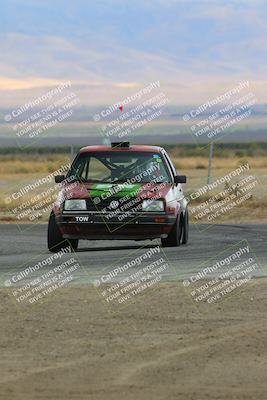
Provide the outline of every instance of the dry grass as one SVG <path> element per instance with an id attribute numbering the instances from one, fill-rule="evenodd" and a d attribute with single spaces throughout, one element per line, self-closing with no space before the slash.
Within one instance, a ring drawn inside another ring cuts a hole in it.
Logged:
<path id="1" fill-rule="evenodd" d="M 0 201 L 0 211 L 2 215 L 0 220 L 5 221 L 15 220 L 9 209 L 9 204 L 6 203 L 5 198 L 11 192 L 20 190 L 21 187 L 56 170 L 70 161 L 68 157 L 60 154 L 54 154 L 56 155 L 46 156 L 25 155 L 19 156 L 14 155 L 0 156 L 0 188 L 2 195 Z M 237 215 L 234 218 L 235 212 L 229 214 L 223 222 L 237 218 L 236 222 L 261 221 L 267 219 L 267 212 L 266 201 L 262 195 L 267 193 L 267 156 L 255 157 L 239 158 L 235 157 L 231 158 L 214 158 L 213 163 L 213 178 L 222 176 L 235 169 L 239 166 L 248 162 L 251 168 L 250 172 L 258 177 L 261 182 L 259 186 L 261 190 L 261 197 L 256 193 L 252 201 L 248 201 L 245 205 L 238 207 Z M 176 158 L 171 156 L 179 173 L 187 175 L 188 182 L 185 188 L 187 194 L 206 184 L 207 182 L 207 174 L 208 162 L 207 158 L 201 156 Z M 22 199 L 12 203 L 12 208 L 19 206 L 20 204 L 30 202 L 31 198 L 26 195 Z M 35 191 L 34 196 L 45 189 L 44 187 Z M 41 220 L 47 219 L 48 213 L 42 215 Z M 239 218 L 242 213 L 242 219 Z"/>
<path id="2" fill-rule="evenodd" d="M 65 156 L 61 155 L 49 156 L 25 156 L 0 156 L 0 174 L 2 178 L 4 175 L 19 174 L 23 175 L 26 174 L 43 174 L 53 172 L 63 164 L 69 162 L 69 158 Z"/>
<path id="3" fill-rule="evenodd" d="M 223 169 L 227 168 L 232 169 L 236 168 L 241 165 L 248 163 L 250 167 L 255 169 L 262 168 L 267 168 L 267 157 L 261 157 L 231 158 L 213 158 L 213 167 L 216 169 Z M 174 157 L 172 159 L 177 169 L 208 169 L 208 159 L 205 157 L 198 156 L 196 157 L 186 157 L 182 158 Z"/>
<path id="4" fill-rule="evenodd" d="M 19 174 L 36 173 L 51 172 L 56 167 L 60 166 L 63 161 L 65 163 L 69 161 L 69 157 L 59 154 L 48 156 L 43 155 L 41 156 L 33 155 L 17 156 L 6 155 L 8 156 L 0 155 L 0 174 Z M 253 168 L 267 168 L 267 156 L 262 156 L 258 157 L 250 157 L 242 158 L 232 157 L 234 158 L 222 157 L 213 159 L 213 165 L 215 169 L 221 169 L 226 167 L 231 168 L 235 168 L 242 164 L 247 163 Z M 172 159 L 175 165 L 179 169 L 208 169 L 208 158 L 200 156 L 178 157 L 174 154 L 172 154 Z"/>
<path id="5" fill-rule="evenodd" d="M 31 174 L 51 172 L 64 163 L 69 162 L 69 157 L 59 154 L 48 156 L 43 155 L 41 156 L 32 155 L 18 156 L 14 155 L 0 156 L 0 175 L 23 174 Z M 242 164 L 249 163 L 250 167 L 255 169 L 262 168 L 267 168 L 267 156 L 261 156 L 259 157 L 253 157 L 239 158 L 235 157 L 231 158 L 226 157 L 214 158 L 213 163 L 213 167 L 216 169 L 225 169 L 226 167 L 230 169 L 236 168 Z M 171 154 L 173 162 L 178 170 L 208 169 L 208 158 L 200 156 L 192 157 L 178 157 L 174 154 Z"/>

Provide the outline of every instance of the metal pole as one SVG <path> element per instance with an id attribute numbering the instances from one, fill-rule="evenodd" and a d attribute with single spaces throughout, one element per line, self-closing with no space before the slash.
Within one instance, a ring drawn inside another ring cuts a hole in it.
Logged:
<path id="1" fill-rule="evenodd" d="M 211 142 L 210 147 L 209 156 L 208 173 L 207 184 L 211 184 L 212 182 L 212 168 L 213 152 L 213 142 Z"/>
<path id="2" fill-rule="evenodd" d="M 71 145 L 70 151 L 70 155 L 71 161 L 72 161 L 74 157 L 74 147 L 72 143 Z"/>

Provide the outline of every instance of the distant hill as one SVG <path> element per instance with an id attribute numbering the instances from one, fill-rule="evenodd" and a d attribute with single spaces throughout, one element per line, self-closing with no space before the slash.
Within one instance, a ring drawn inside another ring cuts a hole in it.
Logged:
<path id="1" fill-rule="evenodd" d="M 64 137 L 60 136 L 56 137 L 57 136 L 46 137 L 40 138 L 33 143 L 28 139 L 20 139 L 20 147 L 29 146 L 33 147 L 46 146 L 70 146 L 72 145 L 81 147 L 86 145 L 97 144 L 101 144 L 104 142 L 103 137 L 99 135 L 77 136 L 69 136 Z M 169 144 L 190 143 L 194 143 L 192 136 L 188 134 L 181 134 L 177 135 L 171 134 L 160 135 L 157 130 L 154 134 L 144 135 L 138 135 L 131 137 L 125 137 L 124 140 L 128 140 L 133 143 L 148 144 L 157 142 L 159 144 Z M 219 140 L 218 143 L 227 143 L 258 142 L 267 142 L 267 127 L 266 130 L 258 131 L 240 131 L 227 135 Z M 18 144 L 15 138 L 7 137 L 0 137 L 0 147 L 18 147 Z M 198 143 L 203 144 L 208 142 L 205 140 L 199 140 Z M 112 141 L 116 141 L 119 139 L 113 136 Z"/>

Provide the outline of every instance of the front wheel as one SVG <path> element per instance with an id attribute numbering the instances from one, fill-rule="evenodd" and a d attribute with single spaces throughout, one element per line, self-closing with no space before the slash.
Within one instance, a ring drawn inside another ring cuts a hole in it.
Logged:
<path id="1" fill-rule="evenodd" d="M 48 225 L 47 240 L 48 247 L 49 251 L 55 253 L 70 246 L 72 250 L 76 250 L 78 246 L 78 240 L 76 239 L 68 239 L 68 240 L 63 238 L 58 226 L 56 222 L 55 215 L 53 212 L 51 212 Z"/>
<path id="2" fill-rule="evenodd" d="M 182 235 L 181 244 L 186 244 L 188 243 L 189 235 L 189 213 L 187 208 L 186 207 L 185 213 L 183 217 L 183 230 Z"/>
<path id="3" fill-rule="evenodd" d="M 175 247 L 180 246 L 182 235 L 183 228 L 182 215 L 179 215 L 177 218 L 175 223 L 172 229 L 167 238 L 161 238 L 161 241 L 162 247 Z"/>

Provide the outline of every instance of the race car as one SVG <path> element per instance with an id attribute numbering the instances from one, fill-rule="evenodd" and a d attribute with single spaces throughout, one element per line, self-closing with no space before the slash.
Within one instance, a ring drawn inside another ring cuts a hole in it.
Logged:
<path id="1" fill-rule="evenodd" d="M 73 161 L 68 174 L 55 176 L 55 182 L 61 185 L 60 191 L 57 199 L 53 206 L 48 225 L 48 249 L 53 253 L 70 246 L 72 250 L 77 250 L 79 240 L 98 240 L 109 239 L 143 240 L 160 238 L 163 247 L 176 246 L 188 243 L 189 223 L 187 201 L 183 192 L 182 184 L 186 183 L 186 176 L 177 174 L 174 166 L 166 151 L 162 147 L 142 145 L 132 145 L 128 142 L 117 142 L 110 145 L 87 146 L 81 149 Z"/>

